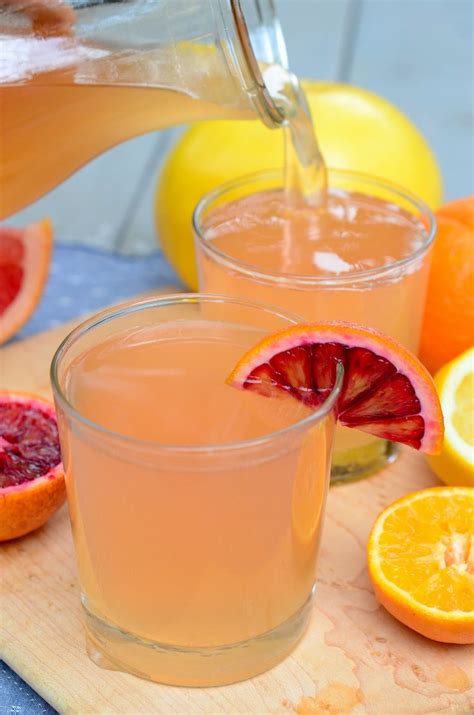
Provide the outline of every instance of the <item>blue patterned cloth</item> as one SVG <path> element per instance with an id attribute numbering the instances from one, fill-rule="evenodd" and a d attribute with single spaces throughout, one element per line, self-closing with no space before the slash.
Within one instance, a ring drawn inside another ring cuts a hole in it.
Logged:
<path id="1" fill-rule="evenodd" d="M 0 715 L 55 715 L 56 711 L 33 690 L 17 675 L 4 663 L 0 660 Z"/>
<path id="2" fill-rule="evenodd" d="M 169 286 L 179 288 L 180 282 L 173 270 L 159 252 L 143 257 L 126 257 L 80 247 L 56 244 L 49 277 L 45 292 L 37 310 L 22 330 L 13 340 L 17 340 L 51 328 L 74 318 L 100 309 L 112 303 L 122 301 L 139 293 Z M 0 661 L 0 715 L 53 715 L 57 712 L 5 664 Z"/>
<path id="3" fill-rule="evenodd" d="M 86 248 L 59 244 L 55 247 L 48 281 L 44 295 L 36 311 L 21 332 L 17 334 L 16 339 L 20 339 L 48 329 L 87 313 L 91 313 L 115 302 L 119 302 L 140 293 L 169 286 L 179 288 L 180 281 L 161 253 L 157 252 L 150 255 L 138 257 L 118 255 Z"/>

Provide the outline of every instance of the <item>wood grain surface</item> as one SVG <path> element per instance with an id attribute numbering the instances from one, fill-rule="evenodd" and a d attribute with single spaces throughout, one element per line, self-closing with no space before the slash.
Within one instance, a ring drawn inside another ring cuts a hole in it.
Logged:
<path id="1" fill-rule="evenodd" d="M 74 555 L 66 506 L 47 525 L 35 533 L 0 547 L 0 601 L 1 649 L 4 660 L 61 713 L 192 714 L 296 713 L 300 715 L 340 715 L 363 713 L 386 714 L 445 713 L 468 714 L 473 705 L 473 651 L 467 646 L 453 646 L 433 643 L 399 624 L 376 603 L 367 575 L 365 551 L 368 532 L 378 512 L 390 502 L 409 491 L 436 483 L 422 456 L 405 449 L 396 463 L 375 477 L 350 485 L 331 489 L 319 569 L 317 596 L 310 629 L 291 657 L 272 670 L 252 680 L 223 688 L 190 689 L 161 686 L 118 672 L 99 669 L 85 655 Z M 51 355 L 70 326 L 62 327 L 9 346 L 0 351 L 0 386 L 49 394 L 48 372 Z"/>

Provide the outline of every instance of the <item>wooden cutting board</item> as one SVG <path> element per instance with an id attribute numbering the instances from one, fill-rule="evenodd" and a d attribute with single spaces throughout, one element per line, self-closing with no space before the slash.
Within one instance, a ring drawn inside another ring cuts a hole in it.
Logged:
<path id="1" fill-rule="evenodd" d="M 300 715 L 338 715 L 366 713 L 398 715 L 420 713 L 468 713 L 472 707 L 473 651 L 467 646 L 449 646 L 428 641 L 395 621 L 375 600 L 367 575 L 365 549 L 369 529 L 380 509 L 407 492 L 437 483 L 421 456 L 406 449 L 396 463 L 379 475 L 352 485 L 333 488 L 330 492 L 320 565 L 315 609 L 310 630 L 290 658 L 269 672 L 244 683 L 219 688 L 191 689 L 162 686 L 118 672 L 103 670 L 94 665 L 85 655 L 74 555 L 66 507 L 62 508 L 42 530 L 0 548 L 2 656 L 8 664 L 61 713 L 194 714 L 296 713 Z M 48 371 L 53 352 L 72 325 L 67 325 L 0 349 L 0 387 L 50 394 Z"/>

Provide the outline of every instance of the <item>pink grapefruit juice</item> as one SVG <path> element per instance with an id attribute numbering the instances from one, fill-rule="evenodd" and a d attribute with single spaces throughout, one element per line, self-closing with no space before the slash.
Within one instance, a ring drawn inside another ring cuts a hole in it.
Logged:
<path id="1" fill-rule="evenodd" d="M 6 217 L 37 199 L 83 165 L 105 150 L 132 137 L 181 122 L 224 117 L 246 118 L 245 112 L 223 108 L 212 101 L 195 99 L 182 92 L 169 88 L 119 85 L 115 86 L 99 81 L 92 84 L 74 84 L 74 67 L 39 74 L 22 82 L 9 83 L 0 76 L 0 103 L 2 119 L 0 134 L 2 149 L 0 164 L 0 179 L 2 187 L 0 202 L 0 219 Z M 88 119 L 86 128 L 76 120 L 79 112 Z M 60 153 L 54 152 L 59 142 L 62 148 Z M 217 95 L 219 83 L 218 77 L 215 82 Z"/>
<path id="2" fill-rule="evenodd" d="M 301 316 L 306 320 L 345 320 L 371 326 L 389 334 L 416 353 L 422 321 L 428 270 L 427 251 L 422 251 L 427 241 L 425 224 L 407 210 L 384 198 L 343 189 L 328 189 L 326 200 L 318 206 L 312 206 L 296 194 L 290 198 L 280 189 L 261 190 L 256 179 L 254 192 L 220 203 L 225 196 L 221 194 L 215 206 L 210 203 L 196 219 L 198 264 L 201 290 L 241 297 L 279 307 Z M 338 427 L 336 433 L 334 465 L 354 462 L 371 460 L 363 454 L 381 441 L 359 431 Z M 242 193 L 243 183 L 233 191 Z M 407 258 L 407 265 L 395 266 Z M 409 258 L 421 252 L 417 259 Z"/>
<path id="3" fill-rule="evenodd" d="M 270 439 L 270 434 L 289 427 L 312 414 L 307 407 L 287 396 L 277 401 L 228 386 L 225 379 L 245 350 L 262 337 L 262 330 L 207 319 L 183 320 L 123 330 L 92 346 L 72 360 L 64 379 L 65 396 L 81 416 L 96 427 L 69 427 L 63 441 L 69 502 L 84 606 L 95 620 L 128 635 L 110 647 L 112 661 L 153 679 L 198 685 L 235 680 L 266 668 L 282 657 L 280 650 L 290 644 L 260 637 L 288 622 L 309 603 L 315 579 L 316 560 L 329 468 L 332 421 L 329 417 Z M 155 664 L 146 648 L 129 658 L 137 643 L 143 642 L 185 649 L 216 649 L 243 641 L 249 644 L 226 672 L 202 675 L 195 662 L 173 661 L 171 654 Z"/>

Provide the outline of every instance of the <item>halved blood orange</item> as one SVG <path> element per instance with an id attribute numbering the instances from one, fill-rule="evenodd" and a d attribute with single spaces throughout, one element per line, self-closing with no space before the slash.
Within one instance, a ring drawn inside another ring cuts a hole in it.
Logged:
<path id="1" fill-rule="evenodd" d="M 22 327 L 28 319 L 35 308 L 41 296 L 48 273 L 52 244 L 52 226 L 49 220 L 44 220 L 38 223 L 32 224 L 23 229 L 8 227 L 0 227 L 0 345 L 4 342 Z"/>
<path id="2" fill-rule="evenodd" d="M 28 394 L 5 391 L 0 391 L 0 541 L 17 538 L 43 525 L 65 500 L 66 495 L 64 475 L 61 460 L 57 424 L 53 405 L 42 398 Z"/>
<path id="3" fill-rule="evenodd" d="M 374 330 L 354 324 L 338 322 L 329 322 L 296 326 L 265 338 L 244 355 L 228 378 L 228 383 L 240 388 L 253 390 L 267 396 L 276 395 L 282 390 L 312 406 L 316 407 L 322 403 L 335 384 L 337 363 L 344 365 L 344 380 L 337 404 L 337 416 L 340 423 L 347 427 L 359 429 L 382 438 L 402 443 L 430 454 L 440 452 L 443 436 L 443 419 L 439 400 L 431 375 L 413 354 L 393 339 Z"/>

